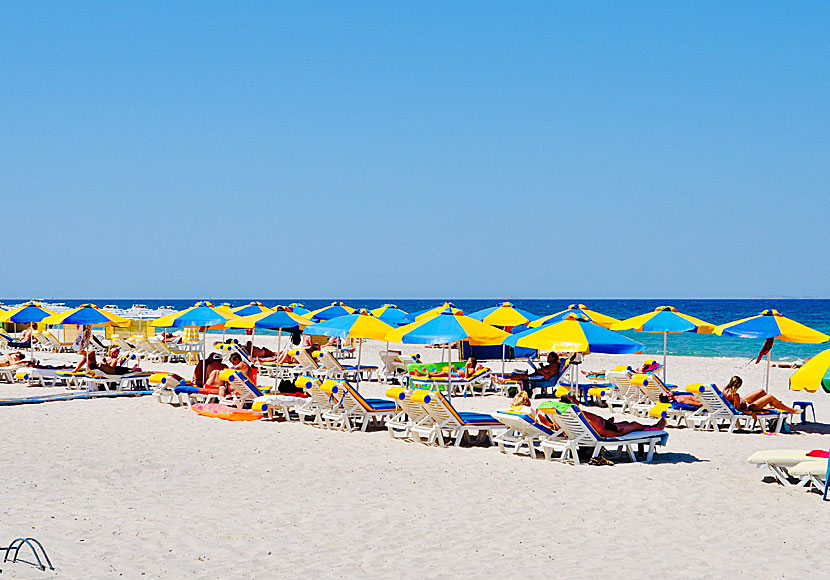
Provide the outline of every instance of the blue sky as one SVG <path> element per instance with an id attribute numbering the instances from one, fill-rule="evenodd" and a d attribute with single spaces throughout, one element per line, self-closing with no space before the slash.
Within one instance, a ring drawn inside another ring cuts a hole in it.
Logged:
<path id="1" fill-rule="evenodd" d="M 0 3 L 0 186 L 5 217 L 3 296 L 102 297 L 296 296 L 301 297 L 673 297 L 830 296 L 827 233 L 830 133 L 830 5 L 819 3 L 484 3 L 474 2 L 124 3 Z"/>

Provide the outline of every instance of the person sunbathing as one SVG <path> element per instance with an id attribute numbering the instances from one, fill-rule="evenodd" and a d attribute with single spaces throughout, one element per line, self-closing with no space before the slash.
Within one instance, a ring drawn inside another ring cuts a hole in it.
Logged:
<path id="1" fill-rule="evenodd" d="M 38 329 L 37 323 L 32 323 L 32 325 L 23 331 L 19 340 L 15 341 L 8 342 L 8 347 L 15 348 L 30 348 L 32 339 L 33 332 Z"/>
<path id="2" fill-rule="evenodd" d="M 650 431 L 663 430 L 667 423 L 666 418 L 661 418 L 658 422 L 653 425 L 648 425 L 633 421 L 626 421 L 616 422 L 613 417 L 606 418 L 584 410 L 581 410 L 582 414 L 594 430 L 602 437 L 618 437 L 629 433 L 641 431 Z M 560 401 L 576 405 L 577 401 L 569 395 L 565 395 Z"/>
<path id="3" fill-rule="evenodd" d="M 474 375 L 479 369 L 478 363 L 476 357 L 470 357 L 466 362 L 465 367 L 452 370 L 452 377 L 455 379 L 466 379 Z M 426 370 L 422 371 L 415 369 L 410 373 L 416 376 L 432 378 L 448 378 L 448 373 L 446 370 L 436 371 L 430 371 Z"/>
<path id="4" fill-rule="evenodd" d="M 25 357 L 21 352 L 12 352 L 4 355 L 5 360 L 0 360 L 0 367 L 4 367 L 15 366 L 20 364 L 24 361 Z"/>
<path id="5" fill-rule="evenodd" d="M 797 415 L 801 414 L 803 410 L 788 406 L 772 395 L 761 389 L 754 391 L 743 398 L 737 392 L 742 385 L 742 379 L 737 376 L 733 376 L 723 391 L 724 398 L 728 401 L 737 409 L 742 412 L 751 414 L 759 412 L 770 406 L 776 409 L 790 414 Z"/>
<path id="6" fill-rule="evenodd" d="M 97 363 L 95 351 L 90 350 L 87 355 L 87 365 L 90 371 L 97 370 L 105 374 L 112 375 L 123 375 L 135 372 L 141 372 L 141 370 L 138 366 L 130 368 L 129 367 L 117 366 L 111 365 L 105 362 L 103 363 Z"/>
<path id="7" fill-rule="evenodd" d="M 550 352 L 547 356 L 547 364 L 540 367 L 533 373 L 529 374 L 525 372 L 514 372 L 506 378 L 512 380 L 516 380 L 521 382 L 523 390 L 530 393 L 530 383 L 535 382 L 556 382 L 561 375 L 563 368 L 559 355 L 555 352 Z M 569 360 L 573 360 L 576 355 L 575 355 Z"/>
<path id="8" fill-rule="evenodd" d="M 263 347 L 259 347 L 252 344 L 252 341 L 247 341 L 245 349 L 253 359 L 263 359 L 268 358 L 270 359 L 276 356 L 275 352 L 267 348 Z"/>

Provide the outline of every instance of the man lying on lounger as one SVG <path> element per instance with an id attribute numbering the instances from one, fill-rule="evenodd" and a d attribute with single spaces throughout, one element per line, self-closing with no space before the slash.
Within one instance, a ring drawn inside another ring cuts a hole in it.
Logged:
<path id="1" fill-rule="evenodd" d="M 582 414 L 594 430 L 601 436 L 607 438 L 621 436 L 630 433 L 640 431 L 650 431 L 663 430 L 667 423 L 666 418 L 661 418 L 655 425 L 647 425 L 632 421 L 627 421 L 617 422 L 612 418 L 605 418 L 587 411 L 581 409 Z M 538 418 L 541 422 L 556 429 L 558 428 L 552 420 L 547 417 L 545 413 L 539 413 Z M 561 402 L 578 405 L 578 402 L 570 395 L 565 395 L 560 400 Z"/>

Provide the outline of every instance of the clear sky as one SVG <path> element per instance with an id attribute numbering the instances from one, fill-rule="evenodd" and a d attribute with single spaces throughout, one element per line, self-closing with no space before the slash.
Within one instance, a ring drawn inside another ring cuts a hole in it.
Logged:
<path id="1" fill-rule="evenodd" d="M 827 227 L 830 205 L 830 4 L 765 2 L 285 2 L 142 2 L 0 2 L 0 170 L 4 239 L 1 297 L 295 297 L 675 297 L 830 296 Z"/>

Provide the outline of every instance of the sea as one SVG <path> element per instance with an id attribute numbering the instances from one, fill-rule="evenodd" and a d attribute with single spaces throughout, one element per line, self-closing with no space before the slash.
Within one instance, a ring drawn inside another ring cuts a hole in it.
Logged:
<path id="1" fill-rule="evenodd" d="M 589 309 L 621 319 L 649 312 L 662 305 L 672 305 L 679 311 L 717 325 L 755 315 L 766 309 L 777 309 L 782 315 L 830 335 L 830 299 L 802 299 L 766 298 L 761 299 L 686 299 L 682 300 L 624 299 L 598 299 L 587 301 L 560 299 L 509 299 L 514 306 L 540 316 L 556 313 L 575 303 L 584 304 Z M 758 339 L 747 339 L 692 333 L 668 334 L 668 353 L 676 355 L 745 357 L 750 358 L 756 357 L 765 341 Z M 126 309 L 135 304 L 142 304 L 152 308 L 168 306 L 178 310 L 192 306 L 197 299 L 70 299 L 50 298 L 46 301 L 52 303 L 60 302 L 72 307 L 91 302 L 100 306 L 113 305 Z M 406 312 L 417 312 L 441 305 L 443 301 L 434 299 L 351 299 L 342 301 L 352 307 L 372 309 L 391 302 Z M 776 341 L 772 353 L 772 359 L 784 361 L 808 358 L 830 347 L 830 343 L 809 345 Z M 663 334 L 628 331 L 623 334 L 644 345 L 646 353 L 656 354 L 663 352 Z M 500 304 L 506 300 L 486 299 L 448 300 L 467 314 Z M 261 299 L 257 300 L 267 306 L 297 302 L 312 310 L 331 304 L 335 299 Z M 228 303 L 233 306 L 246 305 L 254 299 L 232 298 L 208 298 L 214 304 Z M 25 299 L 1 299 L 6 305 L 21 303 Z"/>

